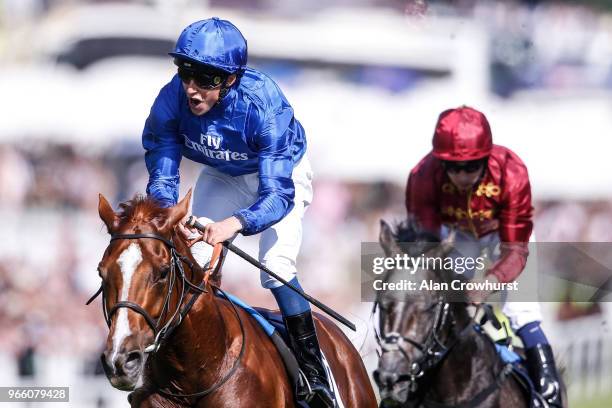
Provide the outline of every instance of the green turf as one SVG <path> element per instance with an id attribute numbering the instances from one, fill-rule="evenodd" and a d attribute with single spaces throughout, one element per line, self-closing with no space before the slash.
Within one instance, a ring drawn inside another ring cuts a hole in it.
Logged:
<path id="1" fill-rule="evenodd" d="M 587 400 L 574 400 L 570 405 L 571 408 L 608 408 L 612 407 L 612 394 L 607 396 L 602 396 L 595 398 Z"/>

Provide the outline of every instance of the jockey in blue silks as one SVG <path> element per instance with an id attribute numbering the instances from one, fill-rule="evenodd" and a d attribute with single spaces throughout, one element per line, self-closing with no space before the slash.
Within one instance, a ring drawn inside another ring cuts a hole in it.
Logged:
<path id="1" fill-rule="evenodd" d="M 247 43 L 240 31 L 229 21 L 213 18 L 193 23 L 184 29 L 171 53 L 178 68 L 177 74 L 162 88 L 153 105 L 143 131 L 142 140 L 149 177 L 146 193 L 167 207 L 177 203 L 180 177 L 179 166 L 183 156 L 203 165 L 194 190 L 193 213 L 208 223 L 203 234 L 203 240 L 192 247 L 194 256 L 206 246 L 233 239 L 239 232 L 245 235 L 259 234 L 259 260 L 293 285 L 300 287 L 296 274 L 296 262 L 302 238 L 302 218 L 312 198 L 312 173 L 306 153 L 307 142 L 303 127 L 295 117 L 291 106 L 276 83 L 266 75 L 247 66 Z M 280 282 L 261 272 L 261 285 L 272 290 L 287 327 L 291 346 L 307 379 L 297 392 L 297 400 L 305 400 L 312 406 L 333 406 L 334 400 L 324 366 L 309 303 Z M 187 239 L 193 232 L 181 224 L 178 228 Z"/>

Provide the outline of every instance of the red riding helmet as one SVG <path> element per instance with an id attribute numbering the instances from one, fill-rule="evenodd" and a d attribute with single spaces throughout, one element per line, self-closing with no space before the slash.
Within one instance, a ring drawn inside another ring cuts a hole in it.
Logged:
<path id="1" fill-rule="evenodd" d="M 480 159 L 486 157 L 491 153 L 492 147 L 492 135 L 490 126 L 484 114 L 472 108 L 465 106 L 447 110 L 441 113 L 438 120 L 433 138 L 433 156 L 441 160 L 450 161 L 468 161 Z"/>

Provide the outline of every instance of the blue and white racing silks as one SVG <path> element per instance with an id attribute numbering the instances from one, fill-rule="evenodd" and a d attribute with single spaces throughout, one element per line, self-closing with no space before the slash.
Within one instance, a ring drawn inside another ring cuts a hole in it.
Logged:
<path id="1" fill-rule="evenodd" d="M 292 173 L 294 166 L 305 154 L 307 144 L 303 128 L 294 115 L 293 110 L 280 89 L 268 76 L 248 67 L 238 85 L 234 85 L 223 99 L 208 112 L 200 117 L 192 114 L 180 79 L 175 75 L 171 81 L 162 88 L 152 107 L 143 132 L 142 140 L 149 177 L 147 193 L 165 206 L 173 206 L 178 202 L 179 168 L 182 157 L 211 166 L 228 175 L 235 176 L 258 172 L 259 176 L 258 200 L 248 208 L 238 210 L 233 214 L 242 222 L 244 235 L 252 235 L 260 232 L 279 221 L 293 208 L 294 188 Z"/>

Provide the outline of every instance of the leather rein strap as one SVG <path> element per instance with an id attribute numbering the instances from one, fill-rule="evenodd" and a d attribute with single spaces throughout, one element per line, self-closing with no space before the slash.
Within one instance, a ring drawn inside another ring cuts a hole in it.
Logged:
<path id="1" fill-rule="evenodd" d="M 195 303 L 201 293 L 206 292 L 206 286 L 211 276 L 220 269 L 223 257 L 223 243 L 214 246 L 212 257 L 205 272 L 203 282 L 197 286 L 188 279 L 184 273 L 183 262 L 192 270 L 195 266 L 188 258 L 179 254 L 173 242 L 159 235 L 151 233 L 141 233 L 137 234 L 117 234 L 111 236 L 111 242 L 126 239 L 140 239 L 145 238 L 163 241 L 170 250 L 171 256 L 168 290 L 162 311 L 158 319 L 152 318 L 146 310 L 136 303 L 128 301 L 119 301 L 107 312 L 103 283 L 98 290 L 86 303 L 87 306 L 102 293 L 102 307 L 106 323 L 110 329 L 112 316 L 119 308 L 129 308 L 142 316 L 153 331 L 155 336 L 153 343 L 145 348 L 146 353 L 154 353 L 158 351 L 161 345 L 181 323 Z M 230 304 L 239 323 L 242 341 L 240 351 L 232 367 L 223 378 L 205 390 L 189 394 L 177 394 L 159 389 L 159 392 L 168 396 L 176 398 L 200 398 L 214 392 L 226 383 L 238 369 L 246 347 L 246 335 L 242 319 L 235 305 L 230 298 L 218 287 L 210 285 L 215 291 L 219 292 Z M 172 316 L 162 328 L 158 327 L 162 318 L 168 311 L 170 299 L 174 289 L 177 277 L 183 283 L 177 308 Z M 188 302 L 181 307 L 185 298 L 185 294 L 189 289 L 194 292 Z"/>
<path id="2" fill-rule="evenodd" d="M 425 375 L 427 371 L 440 364 L 452 350 L 459 340 L 474 328 L 472 322 L 460 330 L 455 339 L 450 345 L 444 345 L 441 341 L 438 334 L 445 324 L 449 316 L 449 303 L 440 299 L 432 305 L 438 308 L 434 324 L 425 341 L 421 343 L 397 333 L 388 335 L 374 331 L 377 342 L 381 348 L 383 353 L 388 351 L 385 346 L 391 345 L 400 352 L 403 358 L 410 362 L 409 357 L 399 342 L 403 341 L 412 345 L 422 353 L 418 359 L 410 363 L 410 373 L 398 376 L 398 382 L 409 382 L 410 392 L 416 392 L 418 380 Z M 502 386 L 504 381 L 513 373 L 512 363 L 504 364 L 492 383 L 469 400 L 448 405 L 425 398 L 421 402 L 425 408 L 476 408 L 483 402 L 495 391 Z M 491 319 L 494 327 L 501 327 L 489 305 L 479 305 L 475 315 L 481 307 L 485 310 L 485 318 Z M 372 309 L 373 315 L 378 305 L 381 311 L 385 311 L 377 300 Z M 450 322 L 454 326 L 454 321 Z"/>
<path id="3" fill-rule="evenodd" d="M 107 310 L 105 293 L 104 295 L 103 283 L 99 290 L 90 298 L 86 304 L 89 305 L 101 292 L 103 295 L 103 310 L 105 319 L 108 327 L 110 328 L 112 316 L 121 308 L 128 308 L 141 315 L 145 320 L 154 333 L 154 342 L 145 349 L 145 352 L 154 352 L 158 350 L 161 344 L 181 322 L 195 302 L 200 293 L 205 292 L 206 279 L 198 286 L 192 283 L 186 276 L 183 266 L 183 261 L 193 270 L 194 264 L 187 258 L 177 253 L 174 243 L 170 240 L 157 234 L 149 233 L 139 233 L 137 234 L 116 234 L 111 236 L 111 243 L 116 240 L 131 239 L 155 239 L 163 242 L 170 250 L 171 259 L 170 262 L 169 282 L 168 290 L 162 310 L 158 319 L 152 318 L 146 310 L 136 303 L 128 301 L 122 301 L 118 302 L 109 310 Z M 164 315 L 169 313 L 169 303 L 174 290 L 177 277 L 182 281 L 182 288 L 177 308 L 173 313 L 164 326 L 160 328 L 159 324 Z M 186 307 L 181 308 L 185 295 L 188 290 L 192 290 L 195 292 Z M 211 272 L 207 270 L 207 275 Z"/>
<path id="4" fill-rule="evenodd" d="M 198 398 L 198 399 L 210 394 L 218 389 L 226 383 L 235 373 L 239 367 L 246 348 L 246 334 L 242 320 L 235 304 L 227 294 L 218 287 L 213 286 L 214 290 L 222 294 L 229 302 L 238 320 L 240 328 L 242 341 L 241 342 L 241 349 L 232 367 L 221 380 L 205 390 L 189 394 L 177 394 L 162 390 L 163 389 L 158 389 L 159 392 L 167 396 L 178 398 Z M 210 265 L 213 265 L 212 261 Z"/>

